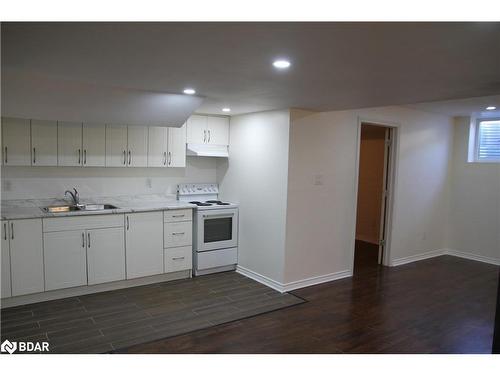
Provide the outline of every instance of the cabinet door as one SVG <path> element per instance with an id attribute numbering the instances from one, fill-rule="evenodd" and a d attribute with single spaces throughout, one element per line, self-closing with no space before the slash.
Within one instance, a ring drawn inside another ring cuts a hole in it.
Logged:
<path id="1" fill-rule="evenodd" d="M 11 118 L 2 118 L 2 160 L 4 165 L 27 166 L 31 165 L 30 136 L 30 120 Z"/>
<path id="2" fill-rule="evenodd" d="M 106 133 L 105 137 L 106 139 L 105 162 L 106 166 L 111 167 L 126 167 L 127 163 L 127 127 L 123 126 L 118 126 L 106 125 Z"/>
<path id="3" fill-rule="evenodd" d="M 125 254 L 124 231 L 123 227 L 118 228 L 112 228 L 89 230 L 87 232 L 87 259 L 88 281 L 89 285 L 121 280 L 125 280 Z"/>
<path id="4" fill-rule="evenodd" d="M 57 121 L 33 120 L 31 122 L 31 142 L 32 152 L 31 157 L 33 166 L 57 166 Z"/>
<path id="5" fill-rule="evenodd" d="M 147 167 L 148 143 L 148 127 L 144 126 L 135 127 L 129 126 L 128 129 L 128 158 L 127 165 L 131 167 Z"/>
<path id="6" fill-rule="evenodd" d="M 165 167 L 167 164 L 167 146 L 168 128 L 164 127 L 149 127 L 148 130 L 149 137 L 148 144 L 148 167 Z"/>
<path id="7" fill-rule="evenodd" d="M 106 135 L 106 128 L 104 124 L 97 124 L 83 123 L 83 141 L 82 145 L 83 149 L 83 166 L 88 167 L 105 167 Z"/>
<path id="8" fill-rule="evenodd" d="M 86 243 L 85 232 L 80 230 L 68 231 L 44 233 L 43 239 L 44 243 L 45 289 L 46 291 L 64 288 L 79 286 L 87 284 L 86 260 Z"/>
<path id="9" fill-rule="evenodd" d="M 186 123 L 180 128 L 168 128 L 168 146 L 167 163 L 168 167 L 186 167 Z"/>
<path id="10" fill-rule="evenodd" d="M 12 295 L 11 290 L 11 276 L 10 253 L 9 244 L 8 221 L 1 221 L 1 234 L 2 238 L 1 243 L 1 298 L 9 297 Z"/>
<path id="11" fill-rule="evenodd" d="M 42 219 L 27 219 L 25 220 L 15 220 L 9 221 L 10 252 L 11 258 L 11 271 L 12 295 L 15 296 L 40 292 L 44 292 L 44 276 L 43 257 L 42 234 Z"/>
<path id="12" fill-rule="evenodd" d="M 225 117 L 211 117 L 209 116 L 207 121 L 208 121 L 207 127 L 208 131 L 207 138 L 207 143 L 215 145 L 229 145 L 229 118 Z"/>
<path id="13" fill-rule="evenodd" d="M 193 115 L 187 120 L 187 143 L 194 144 L 201 144 L 206 143 L 207 139 L 207 116 Z"/>
<path id="14" fill-rule="evenodd" d="M 163 213 L 159 211 L 157 212 L 136 213 L 125 215 L 125 221 L 126 259 L 127 279 L 153 275 L 163 273 Z"/>
<path id="15" fill-rule="evenodd" d="M 58 132 L 57 136 L 58 152 L 58 166 L 79 166 L 83 164 L 82 137 L 82 124 L 73 122 L 58 122 Z"/>

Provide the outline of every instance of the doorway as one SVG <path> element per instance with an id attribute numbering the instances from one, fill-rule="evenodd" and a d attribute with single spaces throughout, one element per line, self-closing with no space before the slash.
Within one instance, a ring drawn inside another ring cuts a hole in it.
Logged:
<path id="1" fill-rule="evenodd" d="M 360 128 L 359 164 L 358 173 L 358 188 L 356 222 L 354 258 L 354 273 L 358 273 L 364 270 L 371 270 L 385 264 L 387 244 L 388 224 L 391 185 L 393 140 L 394 132 L 393 128 L 378 124 L 362 122 Z"/>

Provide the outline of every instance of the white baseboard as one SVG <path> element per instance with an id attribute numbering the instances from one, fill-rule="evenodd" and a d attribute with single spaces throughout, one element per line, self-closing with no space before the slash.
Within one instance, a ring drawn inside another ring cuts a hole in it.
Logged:
<path id="1" fill-rule="evenodd" d="M 241 274 L 282 293 L 318 284 L 332 281 L 352 276 L 352 272 L 349 270 L 341 271 L 329 274 L 317 276 L 300 280 L 287 283 L 282 283 L 274 280 L 266 276 L 264 276 L 249 269 L 238 265 L 236 271 Z"/>
<path id="2" fill-rule="evenodd" d="M 390 266 L 398 266 L 410 263 L 427 259 L 439 256 L 445 255 L 446 253 L 446 249 L 440 249 L 436 250 L 430 251 L 423 253 L 414 255 L 397 259 L 391 261 Z"/>
<path id="3" fill-rule="evenodd" d="M 500 258 L 493 258 L 475 254 L 474 253 L 466 252 L 450 249 L 445 249 L 445 254 L 448 255 L 454 256 L 466 259 L 471 260 L 487 263 L 494 265 L 500 265 Z"/>

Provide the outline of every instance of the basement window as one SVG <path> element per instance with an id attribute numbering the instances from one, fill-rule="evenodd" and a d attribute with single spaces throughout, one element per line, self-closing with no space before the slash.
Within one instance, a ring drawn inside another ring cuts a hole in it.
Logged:
<path id="1" fill-rule="evenodd" d="M 474 145 L 473 149 L 474 149 L 473 155 L 468 154 L 474 158 L 469 157 L 469 161 L 482 162 L 489 162 L 500 163 L 500 118 L 498 119 L 479 119 L 475 122 L 475 126 L 471 126 L 471 139 L 475 142 L 471 142 L 470 146 Z"/>

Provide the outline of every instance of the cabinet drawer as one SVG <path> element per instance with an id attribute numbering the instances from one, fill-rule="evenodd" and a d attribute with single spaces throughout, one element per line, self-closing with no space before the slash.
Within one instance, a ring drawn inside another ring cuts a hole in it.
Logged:
<path id="1" fill-rule="evenodd" d="M 49 232 L 73 230 L 79 230 L 103 228 L 120 227 L 124 226 L 124 214 L 108 214 L 110 215 L 101 214 L 99 215 L 94 215 L 54 218 L 43 218 L 43 232 Z"/>
<path id="2" fill-rule="evenodd" d="M 178 271 L 187 270 L 192 268 L 192 246 L 185 246 L 183 247 L 173 248 L 169 248 L 164 250 L 164 272 L 166 273 Z"/>
<path id="3" fill-rule="evenodd" d="M 197 270 L 201 270 L 230 265 L 237 264 L 238 258 L 238 248 L 230 248 L 226 249 L 202 252 L 197 253 Z"/>
<path id="4" fill-rule="evenodd" d="M 192 245 L 192 224 L 191 220 L 186 222 L 176 222 L 164 223 L 164 248 L 177 247 L 184 246 L 188 246 Z"/>
<path id="5" fill-rule="evenodd" d="M 192 221 L 192 209 L 184 209 L 180 210 L 172 210 L 164 211 L 164 222 L 188 221 Z"/>

